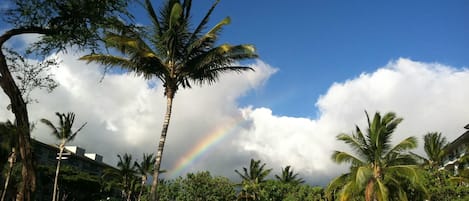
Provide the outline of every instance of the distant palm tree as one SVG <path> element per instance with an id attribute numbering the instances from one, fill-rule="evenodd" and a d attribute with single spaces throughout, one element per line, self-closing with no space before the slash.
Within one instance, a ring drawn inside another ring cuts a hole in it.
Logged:
<path id="1" fill-rule="evenodd" d="M 427 160 L 426 163 L 432 168 L 436 168 L 440 165 L 441 165 L 443 161 L 443 157 L 445 156 L 445 152 L 444 148 L 446 147 L 448 143 L 446 139 L 441 133 L 433 132 L 429 133 L 424 136 L 424 149 L 427 156 Z"/>
<path id="2" fill-rule="evenodd" d="M 0 125 L 0 137 L 1 141 L 0 141 L 2 149 L 2 151 L 5 150 L 10 150 L 8 154 L 8 160 L 7 160 L 9 164 L 5 180 L 5 182 L 1 197 L 1 201 L 4 201 L 8 188 L 9 185 L 13 167 L 16 161 L 17 156 L 16 153 L 17 142 L 16 131 L 16 126 L 11 123 L 10 121 L 5 121 L 7 122 L 1 122 Z"/>
<path id="3" fill-rule="evenodd" d="M 57 193 L 58 179 L 60 168 L 61 161 L 63 152 L 66 144 L 74 139 L 78 133 L 83 129 L 86 123 L 81 126 L 73 133 L 72 129 L 75 119 L 75 114 L 71 112 L 67 113 L 68 114 L 55 112 L 59 119 L 59 124 L 60 125 L 56 126 L 48 120 L 43 118 L 43 119 L 39 120 L 52 130 L 52 134 L 60 141 L 59 146 L 59 153 L 54 182 L 53 196 L 52 201 L 57 200 Z"/>
<path id="4" fill-rule="evenodd" d="M 354 199 L 363 195 L 366 201 L 385 201 L 393 199 L 403 200 L 407 200 L 407 195 L 403 186 L 409 184 L 417 190 L 425 193 L 414 157 L 407 151 L 417 146 L 417 140 L 413 137 L 409 137 L 392 147 L 390 143 L 392 134 L 397 126 L 402 120 L 402 118 L 397 118 L 394 113 L 387 113 L 382 117 L 379 113 L 375 113 L 372 122 L 366 112 L 368 123 L 366 131 L 366 136 L 357 125 L 355 133 L 351 135 L 343 134 L 338 135 L 337 139 L 346 143 L 356 152 L 355 156 L 346 152 L 340 151 L 335 151 L 331 158 L 338 163 L 351 163 L 350 173 L 343 174 L 332 181 L 327 188 L 327 193 L 330 197 L 335 190 L 340 190 L 338 196 L 341 201 Z"/>
<path id="5" fill-rule="evenodd" d="M 243 190 L 240 195 L 240 197 L 245 199 L 246 200 L 250 199 L 255 200 L 260 200 L 260 198 L 261 184 L 266 181 L 265 180 L 272 170 L 273 169 L 264 169 L 266 164 L 265 163 L 261 165 L 261 161 L 257 160 L 251 159 L 249 169 L 245 167 L 243 167 L 243 173 L 241 173 L 237 170 L 234 171 L 244 180 L 242 182 Z"/>
<path id="6" fill-rule="evenodd" d="M 141 185 L 140 192 L 138 196 L 138 201 L 140 201 L 142 196 L 143 190 L 145 187 L 146 182 L 149 174 L 150 176 L 153 171 L 154 164 L 156 159 L 155 158 L 153 154 L 143 154 L 143 157 L 141 162 L 139 163 L 135 162 L 135 166 L 138 172 L 141 176 Z"/>
<path id="7" fill-rule="evenodd" d="M 304 180 L 301 178 L 296 178 L 300 175 L 298 173 L 294 173 L 294 172 L 291 168 L 291 166 L 286 166 L 283 170 L 282 168 L 282 172 L 281 176 L 277 175 L 275 175 L 276 178 L 283 183 L 293 184 L 295 185 L 299 184 L 304 183 Z"/>
<path id="8" fill-rule="evenodd" d="M 219 1 L 215 2 L 197 26 L 193 28 L 190 20 L 192 19 L 191 10 L 192 0 L 170 0 L 166 1 L 160 12 L 156 12 L 149 0 L 145 0 L 146 10 L 152 22 L 152 26 L 146 31 L 137 28 L 121 27 L 116 27 L 116 31 L 107 33 L 105 40 L 106 46 L 121 52 L 117 56 L 105 54 L 92 54 L 81 57 L 81 60 L 99 63 L 108 67 L 120 67 L 131 72 L 134 72 L 148 79 L 157 78 L 161 80 L 165 89 L 164 94 L 167 99 L 166 112 L 157 151 L 151 191 L 154 199 L 156 199 L 156 192 L 165 141 L 170 121 L 174 97 L 179 88 L 190 88 L 192 83 L 201 85 L 205 83 L 212 84 L 216 82 L 222 73 L 233 72 L 240 72 L 253 69 L 239 65 L 234 62 L 246 59 L 257 58 L 253 45 L 234 45 L 224 44 L 217 46 L 221 29 L 230 22 L 230 17 L 225 18 L 206 33 L 204 32 L 211 14 Z"/>
<path id="9" fill-rule="evenodd" d="M 132 159 L 132 155 L 125 153 L 123 156 L 119 155 L 117 155 L 119 159 L 117 166 L 119 169 L 118 175 L 119 175 L 121 179 L 121 183 L 123 191 L 123 196 L 127 199 L 125 200 L 130 201 L 134 184 L 135 179 L 136 169 L 135 164 Z"/>

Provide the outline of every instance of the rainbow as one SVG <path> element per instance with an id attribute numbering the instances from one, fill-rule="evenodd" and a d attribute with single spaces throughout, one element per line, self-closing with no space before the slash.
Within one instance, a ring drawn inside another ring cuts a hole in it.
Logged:
<path id="1" fill-rule="evenodd" d="M 196 163 L 200 159 L 210 150 L 217 144 L 225 139 L 232 133 L 240 127 L 244 121 L 243 117 L 223 124 L 214 129 L 206 136 L 201 140 L 193 147 L 182 156 L 177 162 L 175 166 L 170 170 L 169 175 L 174 178 L 179 175 L 190 167 L 190 165 Z"/>

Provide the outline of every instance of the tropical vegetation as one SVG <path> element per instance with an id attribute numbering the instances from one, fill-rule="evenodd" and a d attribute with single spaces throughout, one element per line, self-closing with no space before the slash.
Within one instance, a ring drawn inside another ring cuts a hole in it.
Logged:
<path id="1" fill-rule="evenodd" d="M 425 156 L 413 152 L 417 146 L 417 138 L 410 136 L 395 144 L 391 140 L 403 119 L 390 112 L 383 114 L 376 112 L 372 117 L 366 113 L 367 127 L 355 126 L 354 132 L 339 134 L 336 139 L 349 146 L 351 151 L 334 151 L 331 159 L 338 164 L 348 165 L 348 171 L 332 180 L 326 187 L 308 185 L 317 181 L 307 181 L 289 165 L 281 168 L 276 175 L 270 175 L 274 170 L 258 159 L 252 158 L 248 166 L 238 170 L 234 168 L 233 178 L 214 175 L 208 171 L 189 173 L 174 179 L 160 178 L 163 153 L 172 113 L 174 99 L 179 89 L 190 88 L 194 85 L 215 84 L 223 73 L 241 73 L 253 69 L 241 61 L 258 57 L 254 46 L 249 44 L 233 45 L 220 43 L 221 30 L 232 21 L 228 16 L 209 28 L 210 19 L 220 0 L 215 0 L 199 21 L 194 22 L 191 0 L 165 0 L 157 10 L 150 0 L 144 0 L 138 4 L 143 6 L 152 24 L 145 26 L 135 23 L 127 7 L 132 0 L 7 0 L 6 7 L 0 10 L 3 21 L 7 25 L 0 34 L 0 86 L 8 99 L 7 109 L 12 115 L 15 121 L 0 122 L 0 133 L 1 201 L 8 200 L 67 200 L 184 201 L 308 201 L 336 200 L 371 201 L 416 200 L 469 200 L 469 154 L 454 159 L 452 166 L 443 168 L 446 159 L 451 153 L 451 145 L 442 133 L 430 132 L 423 137 Z M 32 126 L 27 105 L 35 103 L 31 90 L 38 88 L 50 91 L 58 86 L 49 73 L 50 67 L 58 65 L 58 60 L 49 59 L 50 53 L 87 51 L 81 60 L 102 64 L 106 69 L 116 67 L 150 80 L 159 80 L 163 87 L 166 100 L 166 109 L 157 148 L 154 154 L 144 154 L 140 161 L 128 153 L 118 154 L 116 166 L 110 166 L 77 153 L 70 155 L 70 159 L 62 161 L 65 145 L 74 139 L 86 123 L 74 129 L 75 114 L 71 112 L 66 114 L 56 113 L 59 120 L 57 125 L 46 119 L 39 120 L 52 130 L 52 134 L 59 142 L 58 147 L 45 145 L 31 138 Z M 12 37 L 40 33 L 39 40 L 25 49 L 9 47 Z M 32 57 L 43 62 L 30 63 Z M 46 150 L 41 150 L 38 146 L 44 146 Z M 76 161 L 85 161 L 82 165 Z"/>
<path id="2" fill-rule="evenodd" d="M 52 201 L 57 201 L 57 191 L 59 175 L 60 170 L 60 166 L 66 144 L 71 141 L 74 140 L 77 135 L 84 127 L 86 123 L 80 126 L 76 131 L 71 131 L 75 120 L 75 114 L 72 112 L 66 113 L 60 113 L 56 112 L 56 115 L 59 119 L 59 123 L 57 126 L 47 119 L 41 119 L 42 124 L 43 123 L 52 130 L 52 134 L 56 139 L 60 141 L 59 146 L 59 152 L 58 157 L 55 177 L 54 182 L 54 187 L 53 192 Z"/>
<path id="3" fill-rule="evenodd" d="M 216 82 L 222 73 L 233 72 L 240 72 L 253 69 L 234 63 L 244 59 L 257 58 L 254 46 L 245 44 L 241 45 L 217 44 L 221 29 L 230 22 L 230 17 L 225 18 L 207 32 L 205 28 L 213 11 L 218 3 L 217 0 L 212 6 L 197 26 L 192 27 L 191 0 L 182 1 L 177 0 L 165 1 L 159 13 L 155 10 L 150 0 L 145 0 L 145 8 L 152 22 L 151 27 L 119 26 L 106 33 L 104 40 L 106 46 L 119 52 L 119 55 L 101 54 L 91 54 L 81 57 L 82 60 L 99 63 L 107 67 L 120 67 L 149 79 L 157 78 L 163 83 L 167 104 L 160 138 L 158 142 L 154 172 L 151 191 L 155 198 L 162 158 L 173 107 L 173 100 L 179 88 L 190 88 L 192 84 L 212 84 Z"/>
<path id="4" fill-rule="evenodd" d="M 408 184 L 415 191 L 419 193 L 426 194 L 426 190 L 423 185 L 423 180 L 417 162 L 409 151 L 417 147 L 417 141 L 415 137 L 409 137 L 393 146 L 391 144 L 391 138 L 393 133 L 399 124 L 404 119 L 396 117 L 394 113 L 390 112 L 383 115 L 377 112 L 371 120 L 367 112 L 366 114 L 368 126 L 364 132 L 357 125 L 353 134 L 341 134 L 337 136 L 337 139 L 349 145 L 355 153 L 353 154 L 342 151 L 335 151 L 332 156 L 333 160 L 338 163 L 351 163 L 350 172 L 342 175 L 334 179 L 329 185 L 327 190 L 330 199 L 334 196 L 341 200 L 352 200 L 358 197 L 362 197 L 366 201 L 370 201 L 377 200 L 381 201 L 394 200 L 409 200 L 409 193 L 405 187 Z"/>

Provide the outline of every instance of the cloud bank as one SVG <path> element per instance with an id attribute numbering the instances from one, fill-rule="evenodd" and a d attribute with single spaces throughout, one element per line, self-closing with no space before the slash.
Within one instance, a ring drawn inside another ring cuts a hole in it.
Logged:
<path id="1" fill-rule="evenodd" d="M 343 132 L 350 133 L 356 124 L 365 126 L 364 109 L 371 114 L 377 111 L 385 112 L 392 111 L 404 119 L 395 134 L 393 140 L 398 141 L 412 135 L 420 138 L 429 131 L 441 131 L 451 141 L 465 131 L 462 127 L 469 123 L 469 88 L 469 71 L 435 63 L 416 62 L 409 59 L 397 59 L 371 73 L 364 73 L 354 78 L 332 84 L 327 93 L 322 95 L 318 100 L 304 100 L 312 102 L 316 101 L 316 108 L 304 108 L 318 114 L 318 119 L 292 117 L 275 115 L 271 108 L 256 108 L 238 105 L 237 99 L 256 89 L 262 88 L 272 74 L 276 73 L 276 68 L 258 60 L 252 65 L 257 71 L 240 74 L 224 74 L 218 83 L 212 86 L 196 87 L 189 90 L 182 89 L 177 93 L 174 103 L 174 109 L 163 160 L 163 168 L 171 172 L 184 157 L 190 155 L 194 148 L 210 136 L 218 136 L 192 159 L 176 174 L 165 176 L 170 177 L 201 170 L 210 170 L 213 174 L 236 178 L 234 171 L 248 165 L 250 158 L 260 159 L 277 173 L 287 165 L 292 165 L 295 170 L 310 183 L 324 185 L 333 177 L 346 170 L 345 166 L 336 165 L 329 159 L 333 150 L 347 150 L 346 146 L 336 141 L 335 136 Z M 89 122 L 85 128 L 72 143 L 83 147 L 90 152 L 96 152 L 103 155 L 106 163 L 116 164 L 116 155 L 129 152 L 139 159 L 143 153 L 153 153 L 156 149 L 165 110 L 165 101 L 161 84 L 156 81 L 146 81 L 131 74 L 108 74 L 100 83 L 102 67 L 92 64 L 88 65 L 77 60 L 76 56 L 59 55 L 63 62 L 60 68 L 52 70 L 60 86 L 50 94 L 40 91 L 34 92 L 33 96 L 40 102 L 29 106 L 31 120 L 37 122 L 41 117 L 56 121 L 55 112 L 75 112 L 77 116 L 77 126 L 84 122 Z M 46 127 L 38 123 L 37 128 L 33 133 L 34 138 L 50 143 L 55 143 Z M 0 119 L 13 118 L 6 108 L 9 103 L 3 92 L 0 96 Z M 309 93 L 306 87 L 303 92 Z"/>

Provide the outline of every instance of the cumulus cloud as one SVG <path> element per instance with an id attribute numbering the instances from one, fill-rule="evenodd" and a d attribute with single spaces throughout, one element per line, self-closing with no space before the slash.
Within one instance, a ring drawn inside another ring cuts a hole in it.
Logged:
<path id="1" fill-rule="evenodd" d="M 417 152 L 423 154 L 423 141 L 421 137 L 428 132 L 433 131 L 442 132 L 449 140 L 453 140 L 464 132 L 463 128 L 469 121 L 469 109 L 466 105 L 469 100 L 469 89 L 463 86 L 469 86 L 469 71 L 465 69 L 458 69 L 440 64 L 418 62 L 407 59 L 393 61 L 371 73 L 364 73 L 357 77 L 343 82 L 334 83 L 326 93 L 315 102 L 320 114 L 318 119 L 296 118 L 272 115 L 272 111 L 267 108 L 246 108 L 242 110 L 246 118 L 253 122 L 252 127 L 244 131 L 239 140 L 239 146 L 246 150 L 256 153 L 274 168 L 291 165 L 299 171 L 310 182 L 324 185 L 333 177 L 346 170 L 345 166 L 340 166 L 333 164 L 330 158 L 333 150 L 342 150 L 351 151 L 345 146 L 334 138 L 340 133 L 351 133 L 356 123 L 361 127 L 366 127 L 365 109 L 372 115 L 376 111 L 383 113 L 392 111 L 404 119 L 393 136 L 393 142 L 395 143 L 409 136 L 417 136 L 420 141 L 420 146 Z"/>
<path id="2" fill-rule="evenodd" d="M 30 120 L 38 123 L 32 137 L 51 144 L 55 142 L 48 129 L 37 121 L 41 118 L 46 118 L 54 122 L 58 119 L 53 113 L 71 111 L 76 113 L 76 127 L 87 121 L 87 125 L 72 143 L 82 147 L 91 152 L 95 152 L 104 155 L 104 161 L 112 164 L 116 164 L 116 154 L 131 153 L 135 158 L 140 158 L 143 153 L 154 153 L 160 134 L 166 103 L 161 84 L 155 80 L 146 81 L 142 78 L 131 74 L 109 74 L 100 82 L 102 75 L 102 68 L 93 64 L 86 65 L 84 62 L 78 61 L 76 56 L 68 55 L 58 55 L 62 62 L 59 68 L 54 68 L 52 72 L 60 86 L 50 94 L 40 91 L 36 91 L 31 95 L 40 102 L 29 105 Z M 191 89 L 180 89 L 175 97 L 172 120 L 170 126 L 163 162 L 163 168 L 169 171 L 173 168 L 180 157 L 184 156 L 194 146 L 213 132 L 220 125 L 227 125 L 239 120 L 242 115 L 235 100 L 244 95 L 250 90 L 261 87 L 271 74 L 275 73 L 276 69 L 259 60 L 251 66 L 256 70 L 239 74 L 235 73 L 222 75 L 218 83 L 211 86 L 195 86 Z M 229 140 L 225 140 L 212 145 L 213 149 L 233 150 L 216 155 L 214 161 L 222 158 L 237 162 L 236 157 L 249 157 L 245 154 L 230 156 L 237 151 Z M 1 104 L 0 117 L 13 119 L 11 113 L 5 109 L 8 104 L 8 98 L 1 93 L 0 106 Z M 205 161 L 191 164 L 184 169 L 183 173 L 201 168 L 212 170 Z M 233 163 L 226 161 L 222 163 L 215 162 L 209 166 L 221 170 L 228 170 L 227 166 Z M 233 169 L 226 172 L 213 170 L 219 174 L 232 173 Z"/>
<path id="3" fill-rule="evenodd" d="M 465 106 L 469 99 L 469 90 L 463 86 L 469 86 L 469 71 L 435 63 L 418 62 L 407 59 L 397 59 L 371 73 L 364 73 L 354 78 L 332 84 L 327 93 L 322 95 L 315 103 L 319 114 L 317 119 L 282 116 L 274 115 L 271 108 L 258 108 L 239 106 L 236 100 L 252 90 L 262 87 L 277 69 L 261 61 L 257 61 L 252 65 L 257 71 L 240 74 L 225 74 L 216 85 L 182 89 L 177 93 L 163 161 L 163 169 L 172 171 L 183 156 L 191 155 L 191 150 L 209 137 L 219 133 L 219 137 L 197 154 L 197 158 L 181 168 L 180 174 L 207 169 L 216 175 L 223 175 L 234 179 L 238 176 L 232 171 L 248 165 L 250 158 L 260 159 L 277 173 L 282 166 L 291 165 L 310 183 L 325 185 L 330 179 L 347 170 L 346 166 L 340 166 L 329 160 L 333 150 L 348 150 L 346 146 L 335 139 L 336 135 L 343 132 L 350 133 L 355 125 L 365 126 L 364 109 L 371 114 L 377 111 L 385 112 L 393 111 L 405 119 L 398 128 L 394 137 L 394 143 L 410 135 L 419 137 L 430 131 L 441 131 L 451 141 L 465 131 L 463 127 L 469 118 L 469 108 Z M 61 67 L 52 71 L 60 85 L 53 93 L 48 94 L 39 90 L 32 95 L 40 102 L 29 106 L 31 120 L 36 122 L 41 118 L 56 120 L 54 112 L 74 111 L 77 116 L 77 126 L 86 121 L 87 126 L 72 143 L 83 147 L 89 151 L 104 155 L 105 162 L 116 164 L 116 154 L 127 152 L 133 154 L 135 158 L 140 158 L 142 153 L 151 153 L 155 151 L 160 132 L 166 103 L 161 84 L 156 80 L 146 81 L 131 74 L 108 74 L 101 83 L 102 68 L 93 64 L 88 65 L 77 60 L 76 56 L 59 55 L 62 61 Z M 48 143 L 55 142 L 44 125 L 38 125 L 32 136 Z M 0 96 L 0 119 L 12 118 L 10 112 L 5 109 L 9 102 L 3 92 Z M 315 108 L 305 108 L 315 114 Z"/>

